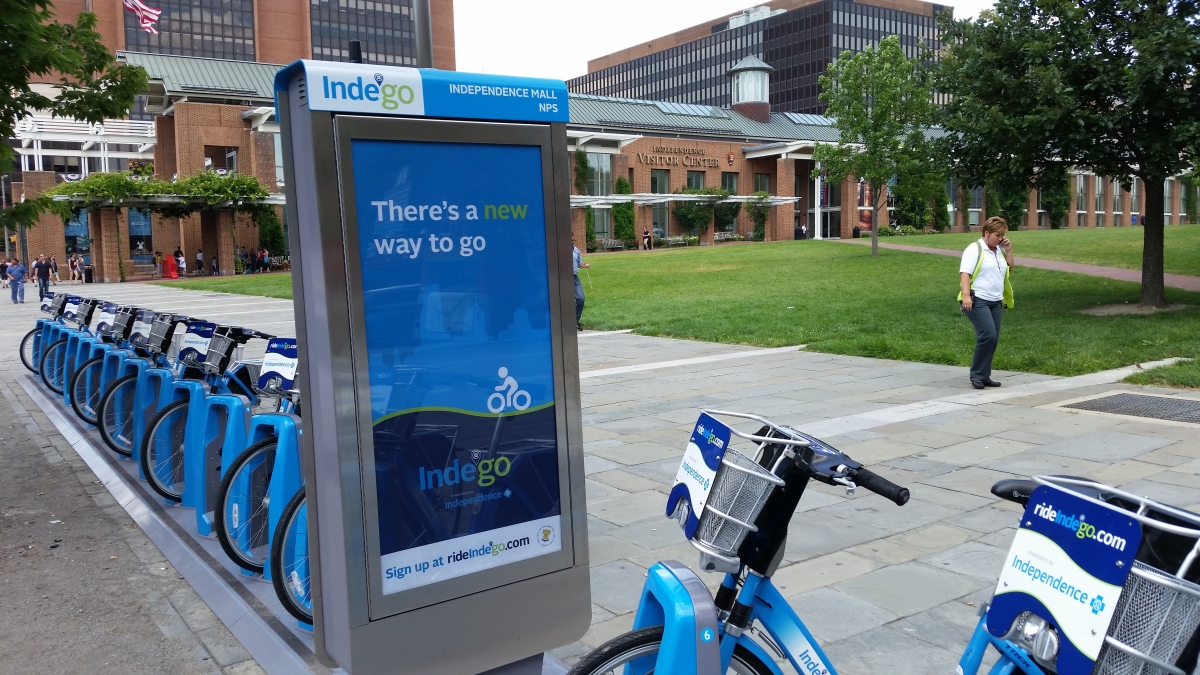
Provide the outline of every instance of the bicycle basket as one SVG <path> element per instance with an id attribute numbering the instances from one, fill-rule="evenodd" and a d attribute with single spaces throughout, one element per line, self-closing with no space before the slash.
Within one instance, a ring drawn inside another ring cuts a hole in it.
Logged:
<path id="1" fill-rule="evenodd" d="M 109 333 L 116 340 L 127 340 L 135 320 L 137 309 L 132 307 L 118 308 Z"/>
<path id="2" fill-rule="evenodd" d="M 148 351 L 153 354 L 159 354 L 164 353 L 170 344 L 175 325 L 175 321 L 173 316 L 169 314 L 157 314 L 151 326 L 150 334 L 146 341 L 145 346 Z"/>
<path id="3" fill-rule="evenodd" d="M 202 366 L 206 374 L 213 375 L 220 375 L 226 370 L 237 344 L 233 339 L 226 335 L 214 335 L 209 343 Z"/>
<path id="4" fill-rule="evenodd" d="M 68 298 L 67 294 L 63 293 L 57 293 L 52 301 L 49 311 L 50 314 L 56 317 L 60 317 L 62 316 L 66 306 Z"/>
<path id="5" fill-rule="evenodd" d="M 1174 665 L 1200 625 L 1200 586 L 1176 577 L 1139 562 L 1135 562 L 1127 579 L 1104 644 L 1092 675 L 1180 675 L 1185 672 Z"/>
<path id="6" fill-rule="evenodd" d="M 749 457 L 729 446 L 726 451 L 715 477 L 693 538 L 695 542 L 724 556 L 735 557 L 746 535 L 758 530 L 753 524 L 772 492 L 782 481 Z"/>

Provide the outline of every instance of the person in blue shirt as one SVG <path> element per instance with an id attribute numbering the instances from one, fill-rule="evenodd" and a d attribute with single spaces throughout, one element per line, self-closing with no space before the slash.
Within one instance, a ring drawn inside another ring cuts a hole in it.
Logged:
<path id="1" fill-rule="evenodd" d="M 581 318 L 585 303 L 585 296 L 583 286 L 579 278 L 578 273 L 581 268 L 589 268 L 591 264 L 588 264 L 583 261 L 581 252 L 575 244 L 575 239 L 573 235 L 572 241 L 573 245 L 573 261 L 574 283 L 577 325 L 577 329 L 582 331 Z"/>
<path id="2" fill-rule="evenodd" d="M 20 264 L 20 260 L 14 257 L 6 272 L 7 276 L 10 281 L 11 297 L 13 304 L 24 303 L 24 283 L 27 272 L 26 268 Z"/>

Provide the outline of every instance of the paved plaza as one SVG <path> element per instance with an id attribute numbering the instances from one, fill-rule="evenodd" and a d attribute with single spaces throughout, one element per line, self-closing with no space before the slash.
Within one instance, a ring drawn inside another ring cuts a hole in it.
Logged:
<path id="1" fill-rule="evenodd" d="M 579 339 L 592 578 L 593 625 L 583 640 L 554 652 L 567 663 L 631 627 L 647 566 L 669 557 L 694 566 L 698 557 L 674 522 L 664 517 L 665 500 L 695 419 L 702 408 L 753 412 L 818 436 L 889 479 L 911 489 L 913 499 L 902 508 L 862 490 L 853 495 L 812 482 L 791 522 L 784 560 L 774 580 L 845 675 L 952 673 L 977 619 L 977 607 L 990 596 L 1017 523 L 1019 508 L 990 496 L 989 488 L 999 478 L 1044 473 L 1072 474 L 1096 479 L 1187 508 L 1200 508 L 1200 425 L 1172 424 L 1057 409 L 1055 404 L 1107 391 L 1130 390 L 1200 399 L 1200 394 L 1119 384 L 1130 369 L 1069 378 L 998 372 L 1001 389 L 976 392 L 968 387 L 965 368 L 812 353 L 799 348 L 763 349 L 610 333 L 581 333 Z M 278 335 L 293 335 L 292 301 L 184 291 L 137 284 L 88 287 L 103 298 L 253 327 Z M 16 359 L 16 343 L 37 317 L 36 303 L 6 310 L 3 386 L 24 372 Z M 714 588 L 721 577 L 702 573 L 701 578 Z M 5 551 L 16 545 L 0 530 Z M 40 610 L 16 611 L 28 621 Z M 247 673 L 253 664 L 232 662 Z M 156 557 L 146 571 L 163 566 Z"/>

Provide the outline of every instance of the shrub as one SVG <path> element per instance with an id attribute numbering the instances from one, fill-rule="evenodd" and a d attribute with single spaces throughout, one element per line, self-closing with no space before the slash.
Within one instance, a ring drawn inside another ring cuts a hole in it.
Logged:
<path id="1" fill-rule="evenodd" d="M 753 238 L 756 242 L 765 240 L 765 225 L 770 213 L 770 207 L 766 200 L 769 195 L 766 191 L 758 191 L 753 194 L 760 200 L 746 202 L 747 215 L 754 225 Z"/>
<path id="2" fill-rule="evenodd" d="M 633 201 L 624 203 L 614 204 L 611 209 L 613 221 L 613 238 L 623 240 L 631 240 L 636 238 L 635 227 L 635 214 Z M 614 188 L 615 194 L 632 194 L 632 187 L 626 178 L 618 177 Z"/>
<path id="3" fill-rule="evenodd" d="M 908 236 L 920 234 L 920 231 L 916 227 L 905 225 L 900 227 L 899 234 L 903 236 Z"/>
<path id="4" fill-rule="evenodd" d="M 688 246 L 697 246 L 700 244 L 700 240 L 698 236 L 689 236 L 686 241 Z"/>

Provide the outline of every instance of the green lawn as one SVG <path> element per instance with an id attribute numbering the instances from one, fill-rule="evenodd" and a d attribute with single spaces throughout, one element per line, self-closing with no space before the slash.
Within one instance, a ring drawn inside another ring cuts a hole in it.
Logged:
<path id="1" fill-rule="evenodd" d="M 1015 254 L 1019 256 L 1141 270 L 1143 245 L 1143 229 L 1139 227 L 1107 228 L 1048 230 L 1023 230 L 1010 232 Z M 1164 266 L 1167 273 L 1200 276 L 1200 224 L 1165 227 Z M 977 233 L 948 233 L 946 234 L 882 238 L 884 242 L 926 247 L 961 250 L 980 237 Z"/>
<path id="2" fill-rule="evenodd" d="M 968 366 L 974 343 L 973 331 L 957 306 L 957 262 L 950 258 L 883 249 L 875 260 L 866 247 L 811 241 L 719 246 L 586 256 L 593 268 L 583 275 L 588 301 L 583 320 L 587 327 L 604 330 L 631 329 L 640 334 L 763 346 L 806 344 L 814 351 Z M 1138 284 L 1034 269 L 1018 269 L 1014 274 L 1017 309 L 1006 312 L 996 368 L 1059 375 L 1075 375 L 1173 356 L 1200 357 L 1200 295 L 1167 288 L 1168 301 L 1199 306 L 1151 315 L 1091 316 L 1078 312 L 1085 307 L 1139 301 Z M 225 279 L 170 282 L 187 288 L 290 297 L 289 275 L 273 274 Z"/>
<path id="3" fill-rule="evenodd" d="M 1135 384 L 1194 389 L 1200 389 L 1200 359 L 1194 359 L 1170 365 L 1152 369 L 1128 377 L 1123 381 Z"/>
<path id="4" fill-rule="evenodd" d="M 151 282 L 157 285 L 167 286 L 191 290 L 220 292 L 249 295 L 258 295 L 276 298 L 292 299 L 292 284 L 291 273 L 275 273 L 206 278 L 198 278 L 176 281 Z"/>

